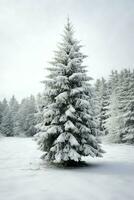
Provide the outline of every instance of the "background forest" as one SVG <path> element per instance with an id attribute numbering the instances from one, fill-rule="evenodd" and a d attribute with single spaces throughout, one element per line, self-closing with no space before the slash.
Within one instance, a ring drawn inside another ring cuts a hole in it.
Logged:
<path id="1" fill-rule="evenodd" d="M 101 79 L 97 79 L 95 83 L 91 85 L 93 93 L 92 96 L 95 108 L 95 114 L 98 122 L 99 132 L 99 136 L 105 136 L 109 141 L 117 143 L 134 143 L 134 71 L 127 69 L 120 71 L 112 71 L 107 81 L 103 76 Z M 38 131 L 38 127 L 36 125 L 41 121 L 43 113 L 44 101 L 44 97 L 43 93 L 36 96 L 31 95 L 30 97 L 25 98 L 19 103 L 15 97 L 16 96 L 12 96 L 8 102 L 5 98 L 0 102 L 0 134 L 3 136 L 27 136 L 27 137 L 35 135 Z"/>

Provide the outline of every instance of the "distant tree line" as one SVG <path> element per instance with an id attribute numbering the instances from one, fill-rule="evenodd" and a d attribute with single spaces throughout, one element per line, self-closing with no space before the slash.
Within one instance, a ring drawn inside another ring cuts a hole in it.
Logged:
<path id="1" fill-rule="evenodd" d="M 37 121 L 39 121 L 39 114 L 37 115 L 38 110 L 39 112 L 39 106 L 38 107 L 37 105 L 37 101 L 40 106 L 39 98 L 40 100 L 40 96 L 39 94 L 36 101 L 35 98 L 32 94 L 30 97 L 22 99 L 21 104 L 20 102 L 19 104 L 14 95 L 9 101 L 9 103 L 4 97 L 4 100 L 0 102 L 0 131 L 1 135 L 8 136 L 32 136 L 36 133 L 36 129 L 35 124 L 36 126 Z"/>

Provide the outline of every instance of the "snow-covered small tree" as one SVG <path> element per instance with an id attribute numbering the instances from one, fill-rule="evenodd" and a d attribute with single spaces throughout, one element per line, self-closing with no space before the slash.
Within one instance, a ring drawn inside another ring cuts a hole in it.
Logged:
<path id="1" fill-rule="evenodd" d="M 49 64 L 53 65 L 48 68 L 49 72 L 48 78 L 44 82 L 45 86 L 44 99 L 45 100 L 43 112 L 43 120 L 40 126 L 40 133 L 38 133 L 38 143 L 41 150 L 45 152 L 44 158 L 49 161 L 53 162 L 62 163 L 66 163 L 79 162 L 82 156 L 87 156 L 89 155 L 93 157 L 97 156 L 101 158 L 103 151 L 100 146 L 97 138 L 98 132 L 94 115 L 94 111 L 92 99 L 92 95 L 91 88 L 89 82 L 91 78 L 86 75 L 86 67 L 82 64 L 84 59 L 86 56 L 82 54 L 80 50 L 81 46 L 78 41 L 74 39 L 72 26 L 68 20 L 67 24 L 64 31 L 63 40 L 59 45 L 58 49 L 55 53 L 54 60 Z"/>

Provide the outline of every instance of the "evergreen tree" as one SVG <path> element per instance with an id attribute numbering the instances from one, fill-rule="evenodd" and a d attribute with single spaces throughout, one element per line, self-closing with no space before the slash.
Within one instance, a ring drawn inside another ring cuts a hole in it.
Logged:
<path id="1" fill-rule="evenodd" d="M 77 162 L 81 160 L 81 156 L 87 156 L 89 155 L 93 157 L 97 156 L 101 157 L 103 152 L 100 147 L 99 142 L 97 138 L 98 132 L 95 121 L 93 104 L 92 99 L 92 93 L 91 88 L 89 82 L 88 82 L 91 78 L 86 75 L 86 67 L 82 65 L 83 61 L 86 56 L 80 52 L 81 46 L 78 41 L 74 39 L 73 34 L 73 29 L 68 19 L 68 21 L 64 31 L 63 40 L 59 45 L 58 51 L 56 51 L 54 59 L 51 63 L 52 66 L 48 68 L 49 72 L 48 80 L 44 81 L 45 85 L 45 92 L 44 96 L 45 104 L 46 105 L 43 110 L 43 114 L 44 118 L 40 126 L 40 132 L 38 135 L 38 144 L 40 145 L 40 149 L 46 152 L 44 158 L 49 161 L 61 163 L 68 163 Z"/>
<path id="2" fill-rule="evenodd" d="M 5 97 L 1 103 L 1 118 L 3 115 L 2 113 L 5 111 L 3 110 L 6 110 L 8 106 L 8 103 Z"/>
<path id="3" fill-rule="evenodd" d="M 0 124 L 1 126 L 3 115 L 4 115 L 4 111 L 8 106 L 7 100 L 4 98 L 2 102 L 0 102 Z"/>
<path id="4" fill-rule="evenodd" d="M 109 96 L 108 85 L 105 79 L 103 78 L 100 80 L 99 78 L 96 82 L 95 86 L 96 96 L 96 100 L 98 111 L 97 110 L 98 115 L 99 125 L 100 131 L 102 135 L 106 135 L 108 132 L 106 128 L 106 125 L 105 124 L 108 117 L 107 113 L 108 109 L 109 101 Z"/>
<path id="5" fill-rule="evenodd" d="M 34 95 L 33 97 L 32 94 L 30 98 L 27 98 L 23 99 L 20 105 L 20 107 L 17 114 L 16 121 L 17 121 L 16 130 L 17 135 L 29 136 L 33 136 L 36 132 L 36 128 L 35 127 L 36 123 L 36 119 L 35 115 L 37 111 L 36 106 Z"/>
<path id="6" fill-rule="evenodd" d="M 4 112 L 3 114 L 5 108 L 4 99 L 2 103 L 0 100 L 0 135 L 2 135 L 2 131 L 1 128 L 2 130 L 2 126 L 1 123 L 2 125 L 2 120 L 3 116 Z M 7 101 L 6 102 L 7 104 Z"/>
<path id="7" fill-rule="evenodd" d="M 119 83 L 121 80 L 117 71 L 112 71 L 110 76 L 109 85 L 109 86 L 111 90 L 110 100 L 109 103 L 107 115 L 108 115 L 108 119 L 106 121 L 106 126 L 108 130 L 109 136 L 108 136 L 110 141 L 113 142 L 118 143 L 122 140 L 120 139 L 121 121 L 121 112 L 119 100 L 120 92 L 120 85 Z"/>
<path id="8" fill-rule="evenodd" d="M 129 71 L 131 70 L 125 70 L 122 72 L 123 76 L 123 81 L 121 86 L 121 90 L 120 101 L 120 105 L 122 113 L 122 123 L 121 136 L 122 142 L 130 143 L 134 143 L 134 74 Z"/>
<path id="9" fill-rule="evenodd" d="M 7 136 L 13 136 L 13 132 L 12 119 L 11 113 L 8 104 L 7 107 L 4 109 L 3 114 L 2 120 L 0 128 L 2 135 Z"/>
<path id="10" fill-rule="evenodd" d="M 106 122 L 106 126 L 108 130 L 109 135 L 108 136 L 110 141 L 112 142 L 119 143 L 121 141 L 120 136 L 121 122 L 120 124 L 121 114 L 119 106 L 118 95 L 117 89 L 115 89 L 112 93 L 110 99 L 110 103 L 109 108 L 107 113 L 109 117 L 107 118 Z"/>
<path id="11" fill-rule="evenodd" d="M 119 74 L 117 70 L 113 71 L 112 69 L 110 76 L 108 77 L 110 77 L 108 82 L 109 92 L 111 95 L 112 93 L 112 91 L 118 86 L 119 78 Z"/>
<path id="12" fill-rule="evenodd" d="M 133 72 L 132 74 L 130 70 L 124 69 L 126 70 L 123 70 L 119 73 L 116 72 L 112 74 L 113 80 L 113 84 L 112 89 L 113 89 L 110 100 L 109 113 L 109 118 L 107 121 L 107 127 L 111 136 L 109 137 L 112 142 L 123 143 L 134 143 L 134 77 Z"/>
<path id="13" fill-rule="evenodd" d="M 12 135 L 17 135 L 18 133 L 16 129 L 17 125 L 17 113 L 19 108 L 19 104 L 14 95 L 13 95 L 10 100 L 9 103 L 9 111 L 11 116 L 11 120 L 12 132 L 13 132 Z"/>
<path id="14" fill-rule="evenodd" d="M 6 136 L 13 136 L 14 134 L 16 120 L 16 116 L 17 112 L 19 106 L 17 101 L 14 96 L 10 99 L 9 103 L 10 104 L 8 104 L 6 99 L 3 100 L 1 110 L 2 108 L 1 126 L 0 124 L 1 133 Z"/>

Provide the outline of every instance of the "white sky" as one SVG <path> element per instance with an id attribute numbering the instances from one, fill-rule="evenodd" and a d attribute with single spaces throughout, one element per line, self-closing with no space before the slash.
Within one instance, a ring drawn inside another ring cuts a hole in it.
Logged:
<path id="1" fill-rule="evenodd" d="M 0 100 L 4 97 L 9 98 L 13 93 L 19 99 L 42 91 L 43 87 L 40 81 L 44 79 L 46 72 L 44 68 L 47 66 L 53 55 L 53 52 L 56 48 L 57 42 L 61 41 L 61 36 L 67 16 L 69 15 L 76 31 L 75 35 L 81 42 L 84 46 L 83 51 L 89 56 L 86 62 L 89 67 L 89 75 L 95 79 L 102 76 L 107 77 L 112 69 L 120 69 L 125 67 L 133 69 L 134 67 L 134 0 L 0 0 Z"/>

